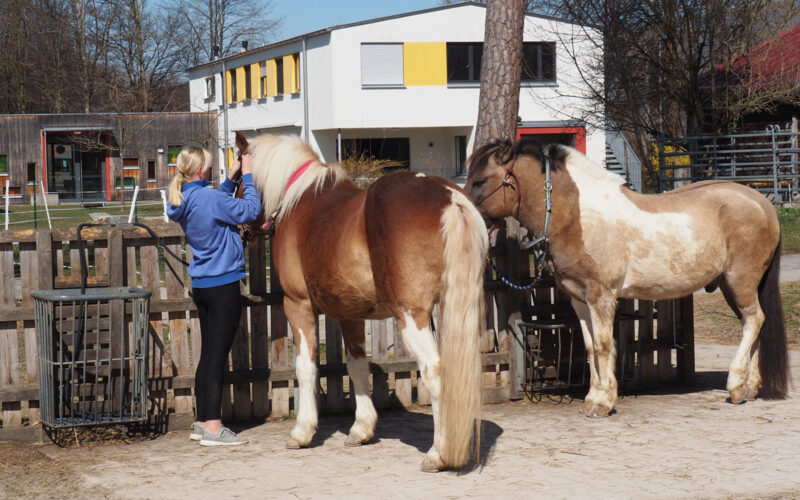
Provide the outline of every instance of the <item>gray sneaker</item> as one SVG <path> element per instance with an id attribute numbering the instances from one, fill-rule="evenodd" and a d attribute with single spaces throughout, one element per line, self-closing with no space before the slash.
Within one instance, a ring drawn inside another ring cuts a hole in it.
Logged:
<path id="1" fill-rule="evenodd" d="M 200 441 L 202 439 L 203 429 L 196 421 L 191 424 L 191 432 L 189 436 L 190 440 L 196 441 Z"/>
<path id="2" fill-rule="evenodd" d="M 204 429 L 202 433 L 202 437 L 200 441 L 200 446 L 233 446 L 245 444 L 249 441 L 248 440 L 238 436 L 232 431 L 223 425 L 220 430 L 219 434 L 214 434 L 210 433 Z"/>

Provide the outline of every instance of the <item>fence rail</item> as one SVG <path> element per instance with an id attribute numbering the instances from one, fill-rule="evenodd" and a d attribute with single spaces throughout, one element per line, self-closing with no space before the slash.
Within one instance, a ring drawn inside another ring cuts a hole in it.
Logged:
<path id="1" fill-rule="evenodd" d="M 151 424 L 158 430 L 187 426 L 193 419 L 193 385 L 200 349 L 198 315 L 190 296 L 191 280 L 184 266 L 157 246 L 155 240 L 141 228 L 126 224 L 83 229 L 89 286 L 138 287 L 152 290 L 149 315 L 148 381 Z M 79 252 L 75 230 L 39 230 L 0 231 L 0 440 L 35 440 L 40 439 L 38 377 L 34 306 L 30 291 L 74 287 L 80 284 Z M 268 241 L 256 239 L 247 249 L 249 281 L 243 285 L 245 304 L 226 373 L 222 415 L 225 420 L 255 420 L 289 415 L 295 406 L 293 352 L 279 284 L 273 279 Z M 487 324 L 483 338 L 484 401 L 490 403 L 523 397 L 525 375 L 520 353 L 523 345 L 514 335 L 511 325 L 522 314 L 529 314 L 533 296 L 507 289 L 489 270 L 486 276 Z M 430 396 L 420 381 L 417 365 L 404 348 L 394 320 L 367 320 L 367 351 L 372 375 L 373 400 L 378 408 L 394 405 L 430 404 Z M 681 371 L 681 352 L 694 353 L 690 334 L 688 346 L 678 353 L 678 373 L 674 372 L 671 358 L 676 344 L 659 334 L 654 341 L 652 307 L 648 316 L 622 327 L 627 378 L 648 385 L 655 382 L 652 372 L 658 366 L 658 380 L 686 379 L 693 369 Z M 334 320 L 319 317 L 320 408 L 330 412 L 350 410 L 355 406 L 346 372 L 340 328 Z M 512 221 L 492 253 L 498 267 L 517 280 L 530 280 L 532 264 L 529 254 L 520 252 L 516 240 L 517 229 Z M 174 253 L 192 255 L 178 224 L 165 224 L 153 227 Z M 548 303 L 560 304 L 564 299 L 555 289 L 539 289 L 534 298 L 542 304 L 545 296 L 556 298 Z M 674 320 L 659 310 L 658 332 L 675 332 Z M 574 351 L 583 352 L 582 340 Z M 649 309 L 642 301 L 638 309 Z"/>
<path id="2" fill-rule="evenodd" d="M 659 193 L 693 182 L 712 179 L 732 180 L 748 185 L 760 191 L 776 204 L 800 202 L 800 136 L 796 121 L 790 130 L 783 130 L 777 125 L 768 126 L 765 131 L 722 135 L 708 135 L 659 140 Z"/>

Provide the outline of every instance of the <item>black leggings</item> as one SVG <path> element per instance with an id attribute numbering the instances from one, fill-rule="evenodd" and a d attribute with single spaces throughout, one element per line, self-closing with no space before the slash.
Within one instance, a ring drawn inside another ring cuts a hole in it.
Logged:
<path id="1" fill-rule="evenodd" d="M 229 284 L 206 288 L 193 288 L 193 301 L 197 305 L 202 340 L 201 345 L 201 353 L 195 376 L 195 391 L 198 421 L 219 420 L 221 416 L 222 380 L 229 351 L 238 328 L 242 301 L 239 280 Z"/>

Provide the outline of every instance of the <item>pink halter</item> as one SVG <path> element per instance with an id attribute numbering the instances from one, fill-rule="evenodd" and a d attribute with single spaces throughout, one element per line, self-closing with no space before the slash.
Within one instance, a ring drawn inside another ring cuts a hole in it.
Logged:
<path id="1" fill-rule="evenodd" d="M 285 192 L 287 192 L 292 185 L 308 168 L 315 160 L 309 160 L 302 165 L 294 172 L 289 181 L 286 187 Z"/>

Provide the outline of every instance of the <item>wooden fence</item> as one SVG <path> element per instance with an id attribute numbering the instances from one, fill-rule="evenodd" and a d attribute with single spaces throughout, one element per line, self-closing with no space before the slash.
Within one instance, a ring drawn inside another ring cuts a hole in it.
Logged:
<path id="1" fill-rule="evenodd" d="M 88 286 L 139 286 L 153 291 L 150 306 L 149 390 L 152 420 L 158 431 L 187 427 L 193 419 L 193 389 L 195 367 L 199 357 L 199 320 L 189 293 L 192 285 L 185 266 L 156 246 L 156 241 L 142 229 L 129 225 L 86 228 L 82 233 L 89 270 Z M 80 273 L 76 231 L 34 230 L 0 232 L 0 417 L 0 440 L 40 440 L 37 352 L 31 291 L 80 287 Z M 271 263 L 268 242 L 260 239 L 248 248 L 248 281 L 243 289 L 246 299 L 230 358 L 222 409 L 224 420 L 256 420 L 289 415 L 295 407 L 293 355 L 279 284 L 270 278 Z M 634 355 L 625 359 L 633 382 L 628 388 L 674 379 L 671 356 L 676 352 L 679 377 L 690 382 L 692 372 L 691 299 L 680 302 L 679 314 L 666 314 L 675 308 L 660 306 L 655 330 L 651 305 L 640 303 L 641 319 L 621 325 L 623 343 Z M 492 403 L 521 398 L 525 387 L 522 346 L 511 329 L 514 319 L 530 314 L 531 295 L 511 290 L 500 283 L 487 267 L 486 284 L 487 328 L 483 338 L 484 402 Z M 367 349 L 371 359 L 373 400 L 377 408 L 429 403 L 431 398 L 420 381 L 417 364 L 405 350 L 394 320 L 367 321 Z M 351 411 L 355 404 L 349 388 L 339 325 L 321 316 L 319 332 L 320 407 L 325 412 Z M 493 254 L 498 268 L 506 270 L 513 279 L 526 281 L 530 275 L 530 259 L 503 233 Z M 178 224 L 161 224 L 152 226 L 173 252 L 192 257 Z M 545 294 L 540 286 L 535 294 L 540 304 L 545 296 L 555 297 L 553 304 L 563 303 L 563 298 L 551 289 Z M 676 331 L 683 341 L 683 348 L 676 347 Z M 517 234 L 512 222 L 508 234 Z M 581 340 L 576 352 L 584 351 Z"/>

